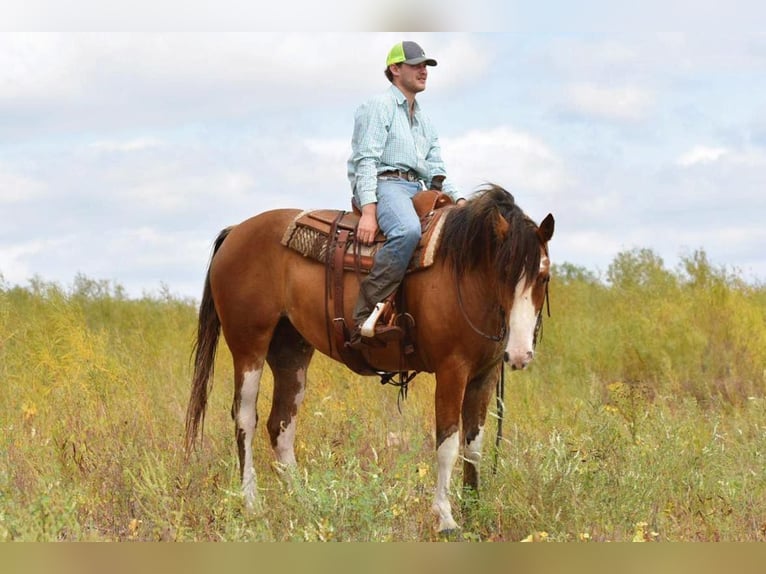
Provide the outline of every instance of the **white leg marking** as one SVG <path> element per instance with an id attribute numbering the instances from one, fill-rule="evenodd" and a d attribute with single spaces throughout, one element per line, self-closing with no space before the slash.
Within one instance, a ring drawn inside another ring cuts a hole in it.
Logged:
<path id="1" fill-rule="evenodd" d="M 274 450 L 276 457 L 278 463 L 285 466 L 296 466 L 296 460 L 294 450 L 294 444 L 295 440 L 297 412 L 296 415 L 290 421 L 283 425 L 278 436 Z M 297 374 L 298 381 L 301 383 L 301 390 L 296 394 L 295 401 L 296 412 L 302 403 L 305 395 L 306 369 L 300 369 Z"/>
<path id="2" fill-rule="evenodd" d="M 465 458 L 477 468 L 481 459 L 484 434 L 484 427 L 480 425 L 479 431 L 472 441 L 468 442 L 465 447 Z"/>
<path id="3" fill-rule="evenodd" d="M 294 452 L 294 444 L 296 429 L 296 421 L 294 416 L 287 425 L 282 425 L 277 441 L 276 445 L 274 449 L 276 457 L 278 463 L 285 466 L 293 466 L 297 463 Z"/>
<path id="4" fill-rule="evenodd" d="M 237 424 L 244 434 L 244 463 L 242 481 L 242 491 L 247 507 L 252 508 L 256 499 L 257 489 L 256 478 L 253 461 L 252 443 L 256 424 L 256 405 L 262 369 L 244 372 L 242 387 L 240 393 L 240 403 L 237 415 Z"/>
<path id="5" fill-rule="evenodd" d="M 459 451 L 459 433 L 457 431 L 444 440 L 437 450 L 438 475 L 437 482 L 432 510 L 439 518 L 439 522 L 438 531 L 458 529 L 458 526 L 452 516 L 451 507 L 448 496 L 451 474 L 458 457 Z"/>

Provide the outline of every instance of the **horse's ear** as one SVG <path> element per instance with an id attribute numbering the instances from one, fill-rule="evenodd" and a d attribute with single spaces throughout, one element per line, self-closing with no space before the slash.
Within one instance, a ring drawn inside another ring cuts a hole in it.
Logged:
<path id="1" fill-rule="evenodd" d="M 495 229 L 496 235 L 501 241 L 504 240 L 508 232 L 510 225 L 508 221 L 503 217 L 499 210 L 496 210 L 497 216 L 496 220 Z"/>
<path id="2" fill-rule="evenodd" d="M 554 217 L 549 213 L 544 219 L 541 223 L 538 229 L 538 233 L 543 243 L 547 243 L 552 238 L 554 231 Z"/>

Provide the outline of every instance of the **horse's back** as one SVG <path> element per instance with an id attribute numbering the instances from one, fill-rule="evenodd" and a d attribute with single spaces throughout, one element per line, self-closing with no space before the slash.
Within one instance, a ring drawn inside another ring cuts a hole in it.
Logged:
<path id="1" fill-rule="evenodd" d="M 246 341 L 260 335 L 270 334 L 282 317 L 287 317 L 304 337 L 316 344 L 319 337 L 326 332 L 321 321 L 324 310 L 324 265 L 283 246 L 282 241 L 285 233 L 301 211 L 297 209 L 280 209 L 261 213 L 233 227 L 213 259 L 210 270 L 210 282 L 216 306 L 228 343 L 233 343 L 230 339 Z"/>
<path id="2" fill-rule="evenodd" d="M 242 273 L 245 267 L 249 267 L 248 262 L 254 259 L 262 260 L 271 256 L 280 243 L 282 235 L 289 224 L 300 211 L 295 209 L 278 209 L 264 212 L 249 218 L 232 227 L 224 242 L 216 253 L 212 262 L 211 272 L 215 273 L 219 269 L 225 269 L 227 274 L 231 273 L 235 269 Z"/>
<path id="3" fill-rule="evenodd" d="M 265 320 L 270 320 L 269 315 L 279 311 L 285 263 L 284 264 L 285 249 L 281 244 L 281 238 L 286 228 L 299 211 L 295 209 L 278 209 L 261 213 L 233 226 L 211 261 L 210 270 L 210 284 L 216 306 L 225 330 L 227 325 L 245 321 L 251 316 L 263 316 Z M 248 309 L 258 310 L 256 314 L 251 313 Z"/>

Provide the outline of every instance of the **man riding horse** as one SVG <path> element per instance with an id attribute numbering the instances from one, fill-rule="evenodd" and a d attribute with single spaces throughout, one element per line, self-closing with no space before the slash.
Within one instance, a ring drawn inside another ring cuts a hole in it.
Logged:
<path id="1" fill-rule="evenodd" d="M 354 328 L 348 346 L 358 350 L 369 344 L 401 336 L 401 328 L 394 325 L 376 325 L 382 302 L 397 289 L 420 238 L 421 224 L 410 199 L 424 187 L 441 190 L 459 204 L 466 201 L 447 176 L 436 131 L 416 100 L 416 94 L 425 90 L 429 66 L 437 66 L 436 60 L 427 57 L 419 45 L 411 41 L 403 41 L 396 44 L 387 56 L 385 75 L 391 83 L 390 89 L 370 99 L 357 109 L 352 140 L 352 153 L 348 161 L 348 175 L 352 187 L 354 204 L 361 212 L 356 239 L 365 244 L 372 243 L 379 229 L 385 235 L 386 242 L 376 255 L 373 268 L 361 283 L 358 299 L 353 312 Z"/>

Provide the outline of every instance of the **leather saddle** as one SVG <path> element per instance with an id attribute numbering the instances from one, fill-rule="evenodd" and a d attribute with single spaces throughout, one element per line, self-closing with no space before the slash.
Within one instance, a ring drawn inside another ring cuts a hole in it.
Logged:
<path id="1" fill-rule="evenodd" d="M 342 261 L 343 269 L 367 274 L 372 267 L 375 255 L 387 238 L 379 231 L 372 245 L 357 244 L 355 240 L 356 229 L 361 215 L 355 205 L 352 212 L 333 210 L 314 210 L 301 213 L 287 230 L 282 240 L 282 244 L 318 261 L 327 262 L 329 258 L 328 250 L 334 250 L 338 245 L 333 245 L 342 232 L 347 231 L 348 235 Z M 452 199 L 444 193 L 434 190 L 424 190 L 413 196 L 413 203 L 421 222 L 421 238 L 408 267 L 408 273 L 427 267 L 432 264 L 441 229 L 440 218 L 442 214 L 440 208 L 453 204 Z"/>
<path id="2" fill-rule="evenodd" d="M 335 349 L 347 366 L 359 374 L 382 374 L 370 365 L 364 353 L 347 347 L 350 330 L 344 316 L 344 272 L 368 273 L 372 267 L 375 255 L 387 238 L 380 232 L 371 246 L 360 245 L 354 238 L 361 213 L 356 209 L 350 212 L 335 210 L 316 210 L 300 213 L 286 230 L 281 244 L 324 263 L 326 267 L 326 307 L 330 347 Z M 429 266 L 433 263 L 446 210 L 441 209 L 454 203 L 449 196 L 437 190 L 424 190 L 413 196 L 413 204 L 421 222 L 421 240 L 410 262 L 407 273 L 413 272 Z M 414 353 L 413 336 L 415 326 L 413 317 L 404 311 L 404 304 L 401 300 L 397 306 L 398 290 L 386 300 L 380 322 L 391 325 L 396 324 L 404 327 L 405 336 L 398 342 L 402 356 Z"/>

